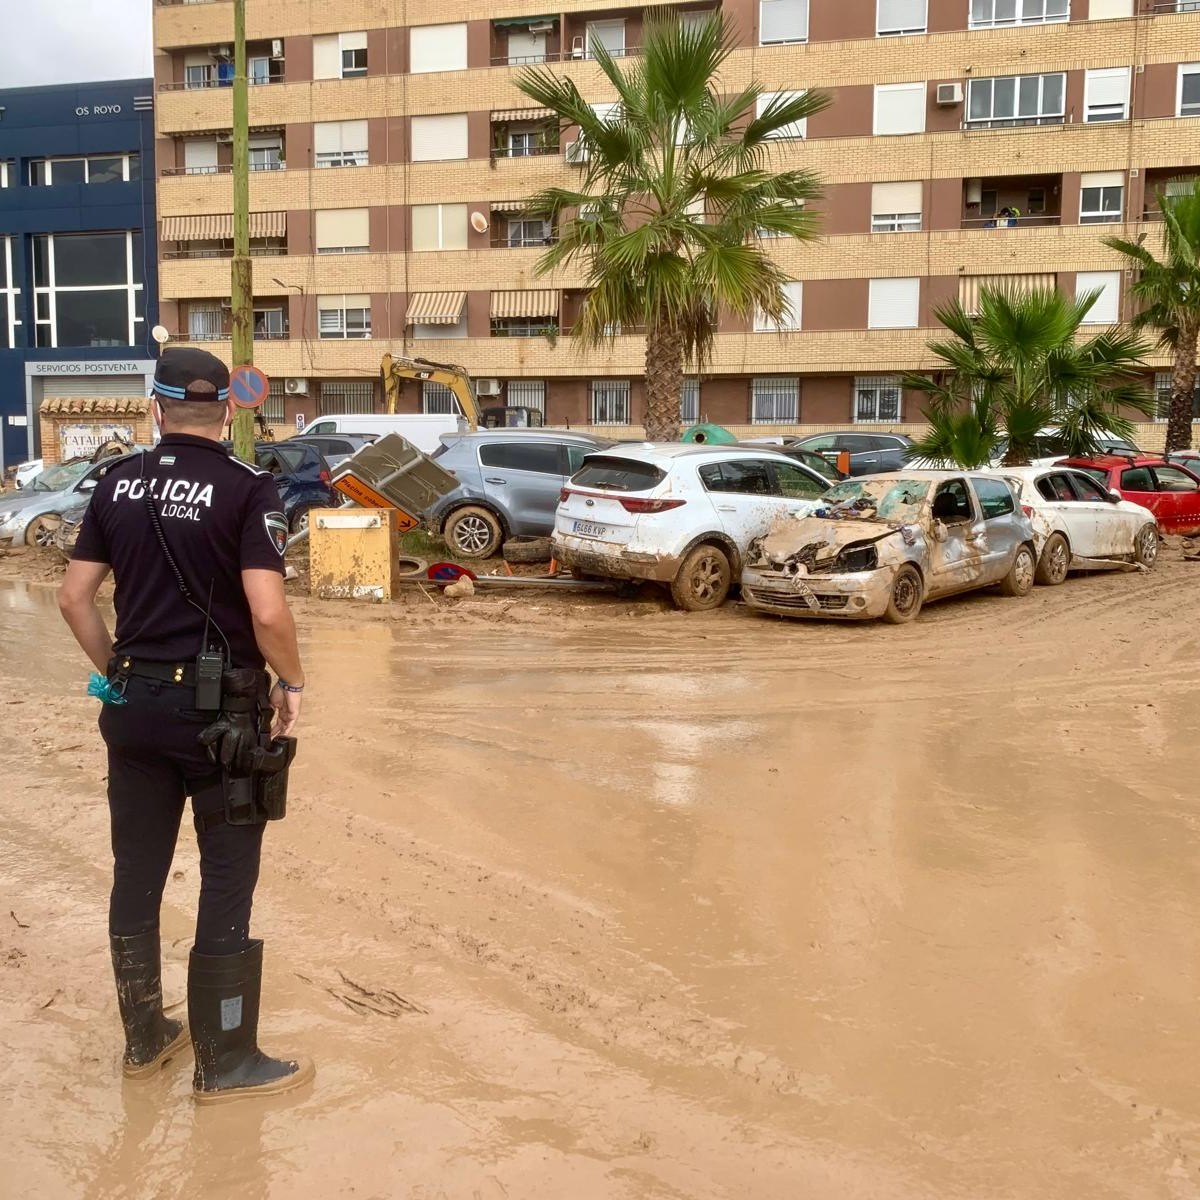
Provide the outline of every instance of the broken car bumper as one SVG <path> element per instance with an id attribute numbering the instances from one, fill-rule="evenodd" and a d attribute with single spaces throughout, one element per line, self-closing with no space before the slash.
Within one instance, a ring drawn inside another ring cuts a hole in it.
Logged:
<path id="1" fill-rule="evenodd" d="M 607 578 L 669 582 L 673 579 L 678 569 L 678 561 L 672 556 L 665 556 L 639 550 L 631 546 L 577 537 L 557 535 L 552 540 L 554 558 L 563 566 L 579 573 Z"/>
<path id="2" fill-rule="evenodd" d="M 745 569 L 742 576 L 742 597 L 753 608 L 783 616 L 847 619 L 876 619 L 887 611 L 895 570 L 890 566 L 874 570 L 840 575 L 823 573 L 802 575 L 751 567 Z"/>

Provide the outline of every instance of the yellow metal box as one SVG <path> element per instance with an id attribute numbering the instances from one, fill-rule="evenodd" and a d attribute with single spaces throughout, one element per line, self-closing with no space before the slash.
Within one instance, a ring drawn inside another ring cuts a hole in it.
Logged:
<path id="1" fill-rule="evenodd" d="M 310 569 L 311 591 L 313 595 L 329 598 L 366 598 L 384 601 L 393 599 L 398 589 L 398 543 L 401 515 L 393 508 L 374 509 L 309 510 Z"/>

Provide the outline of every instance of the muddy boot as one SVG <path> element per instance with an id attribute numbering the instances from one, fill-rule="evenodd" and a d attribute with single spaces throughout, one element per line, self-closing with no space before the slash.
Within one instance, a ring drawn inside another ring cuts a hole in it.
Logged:
<path id="1" fill-rule="evenodd" d="M 257 1043 L 262 967 L 262 941 L 254 940 L 240 953 L 218 956 L 202 955 L 193 950 L 190 957 L 188 987 L 188 1014 L 195 1054 L 194 1097 L 198 1104 L 220 1103 L 245 1097 L 278 1094 L 306 1084 L 315 1074 L 311 1060 L 277 1060 L 260 1052 Z"/>
<path id="2" fill-rule="evenodd" d="M 154 1075 L 188 1043 L 187 1030 L 182 1024 L 163 1015 L 159 931 L 155 929 L 132 937 L 109 936 L 120 1013 L 125 1032 L 126 1046 L 122 1067 L 125 1078 L 140 1079 Z"/>

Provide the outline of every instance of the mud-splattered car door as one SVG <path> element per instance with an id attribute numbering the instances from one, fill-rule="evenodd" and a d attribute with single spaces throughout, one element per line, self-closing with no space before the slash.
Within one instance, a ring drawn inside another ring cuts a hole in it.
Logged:
<path id="1" fill-rule="evenodd" d="M 987 533 L 973 493 L 964 477 L 938 483 L 931 502 L 932 536 L 929 541 L 930 554 L 926 596 L 931 597 L 980 585 L 986 573 Z"/>
<path id="2" fill-rule="evenodd" d="M 766 533 L 775 517 L 787 510 L 787 504 L 776 493 L 771 461 L 740 456 L 735 459 L 705 464 L 699 468 L 699 476 L 710 496 L 723 529 L 743 554 L 753 539 Z"/>

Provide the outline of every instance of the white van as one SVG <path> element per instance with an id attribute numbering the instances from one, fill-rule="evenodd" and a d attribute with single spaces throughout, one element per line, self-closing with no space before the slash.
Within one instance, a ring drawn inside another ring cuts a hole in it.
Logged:
<path id="1" fill-rule="evenodd" d="M 440 448 L 442 434 L 468 431 L 462 417 L 455 414 L 339 414 L 320 417 L 302 431 L 303 436 L 329 434 L 372 434 L 380 436 L 391 433 L 398 434 L 420 451 L 430 454 Z"/>

